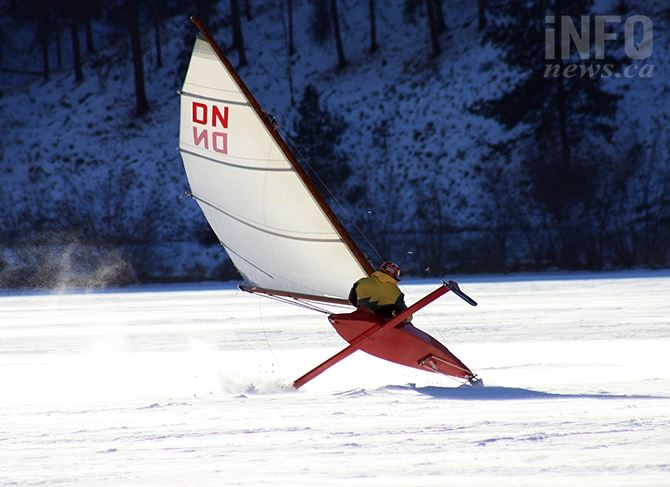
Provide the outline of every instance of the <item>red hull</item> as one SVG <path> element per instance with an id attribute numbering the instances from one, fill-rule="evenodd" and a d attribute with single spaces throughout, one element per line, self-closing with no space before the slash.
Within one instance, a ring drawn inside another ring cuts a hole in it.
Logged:
<path id="1" fill-rule="evenodd" d="M 385 321 L 371 313 L 360 310 L 350 314 L 331 314 L 329 319 L 340 335 L 349 342 L 348 346 L 294 381 L 294 388 L 299 388 L 351 354 L 360 349 L 383 359 L 412 367 L 466 379 L 472 383 L 481 383 L 471 371 L 439 342 L 411 325 L 403 325 L 403 321 L 447 292 L 452 291 L 471 305 L 476 306 L 476 302 L 460 290 L 456 282 L 443 282 L 441 286 L 389 320 Z"/>
<path id="2" fill-rule="evenodd" d="M 406 324 L 390 329 L 386 333 L 372 335 L 360 345 L 359 349 L 382 359 L 403 365 L 465 379 L 469 379 L 474 375 L 470 369 L 437 340 L 410 324 Z M 365 311 L 358 310 L 352 313 L 330 315 L 329 320 L 340 336 L 350 343 L 356 338 L 371 328 L 379 330 L 385 321 L 381 318 Z"/>

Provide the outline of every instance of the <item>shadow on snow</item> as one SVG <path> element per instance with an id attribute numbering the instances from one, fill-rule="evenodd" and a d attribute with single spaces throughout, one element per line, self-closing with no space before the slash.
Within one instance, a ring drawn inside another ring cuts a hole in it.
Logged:
<path id="1" fill-rule="evenodd" d="M 458 387 L 447 387 L 431 386 L 417 387 L 411 383 L 405 386 L 391 385 L 383 387 L 379 391 L 411 391 L 435 398 L 462 400 L 515 400 L 538 399 L 602 399 L 606 400 L 639 399 L 670 399 L 670 397 L 647 395 L 622 395 L 602 393 L 592 393 L 572 394 L 552 393 L 522 388 L 497 386 L 473 387 L 465 385 Z"/>

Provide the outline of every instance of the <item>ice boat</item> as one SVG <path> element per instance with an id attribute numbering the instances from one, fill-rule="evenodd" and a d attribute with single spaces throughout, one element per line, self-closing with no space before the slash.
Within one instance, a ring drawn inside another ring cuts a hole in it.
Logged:
<path id="1" fill-rule="evenodd" d="M 189 195 L 197 202 L 220 242 L 244 280 L 240 289 L 321 311 L 326 307 L 350 307 L 346 298 L 353 283 L 374 270 L 281 136 L 273 120 L 262 108 L 199 18 L 191 17 L 199 32 L 180 96 L 180 133 L 179 148 L 190 186 Z M 477 304 L 460 290 L 457 283 L 450 280 L 388 321 L 361 310 L 345 313 L 329 312 L 328 319 L 334 328 L 350 345 L 294 381 L 297 389 L 358 349 L 382 359 L 432 372 L 445 374 L 475 384 L 482 383 L 471 370 L 438 341 L 411 325 L 402 324 L 405 318 L 451 290 L 471 304 Z"/>

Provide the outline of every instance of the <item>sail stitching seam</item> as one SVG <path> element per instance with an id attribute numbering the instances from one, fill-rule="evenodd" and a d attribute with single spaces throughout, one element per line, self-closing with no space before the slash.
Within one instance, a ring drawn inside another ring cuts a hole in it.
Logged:
<path id="1" fill-rule="evenodd" d="M 323 239 L 294 236 L 268 230 L 248 222 L 220 208 L 214 204 L 192 193 L 192 197 L 198 201 L 227 216 L 243 224 L 262 232 L 270 234 L 279 237 L 293 240 L 313 242 L 324 243 L 331 243 L 342 242 L 340 238 L 334 239 Z"/>
<path id="2" fill-rule="evenodd" d="M 180 91 L 179 94 L 183 96 L 184 95 L 189 96 L 195 98 L 224 103 L 237 105 L 244 106 L 250 106 L 250 104 L 246 102 L 241 102 L 229 100 L 215 98 L 213 97 L 209 97 L 188 92 L 184 91 Z M 204 88 L 208 88 L 203 86 L 202 86 Z"/>
<path id="3" fill-rule="evenodd" d="M 190 155 L 224 165 L 241 169 L 253 170 L 257 171 L 280 172 L 293 172 L 293 168 L 268 168 L 252 166 L 247 166 L 224 161 L 216 159 L 191 151 L 184 149 L 180 147 L 179 151 Z M 259 158 L 254 160 L 260 160 Z"/>

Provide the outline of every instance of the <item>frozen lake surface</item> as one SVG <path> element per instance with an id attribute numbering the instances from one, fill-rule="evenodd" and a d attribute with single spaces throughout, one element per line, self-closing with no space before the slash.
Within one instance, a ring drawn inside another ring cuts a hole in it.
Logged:
<path id="1" fill-rule="evenodd" d="M 461 287 L 481 304 L 474 309 L 449 293 L 415 317 L 414 324 L 438 339 L 486 381 L 485 389 L 462 388 L 451 378 L 390 364 L 358 352 L 296 392 L 289 387 L 293 380 L 346 345 L 322 315 L 243 293 L 228 285 L 156 286 L 106 292 L 50 294 L 0 293 L 0 485 L 370 485 L 466 485 L 527 485 L 670 486 L 670 272 L 641 272 L 461 279 Z M 410 303 L 434 289 L 440 282 L 416 281 L 403 285 Z"/>

